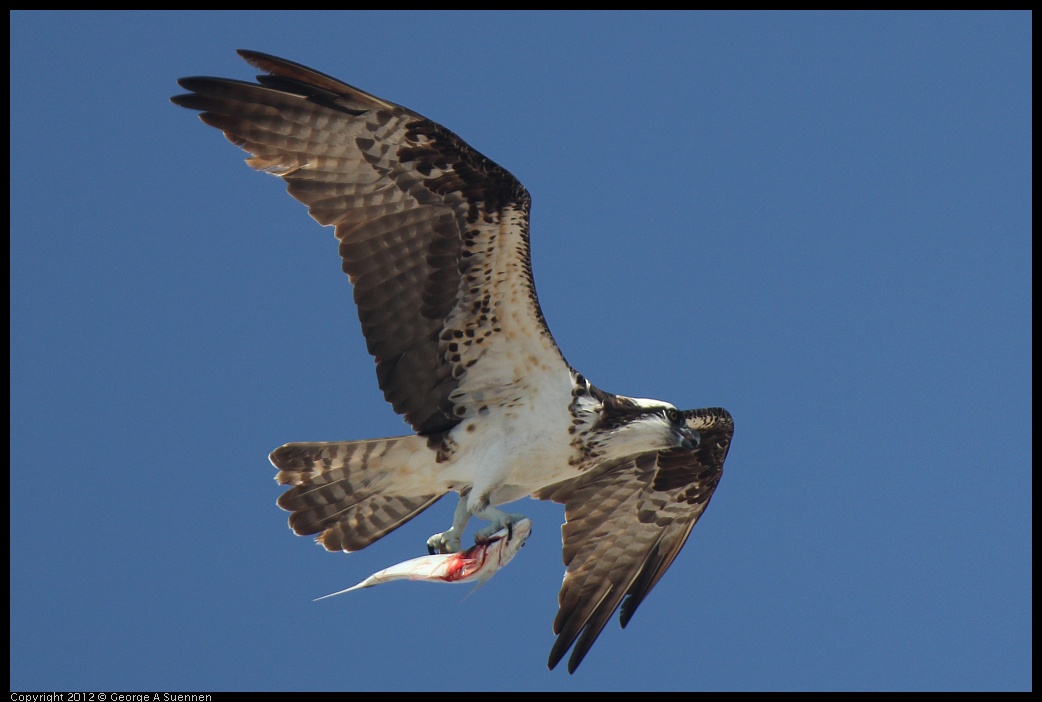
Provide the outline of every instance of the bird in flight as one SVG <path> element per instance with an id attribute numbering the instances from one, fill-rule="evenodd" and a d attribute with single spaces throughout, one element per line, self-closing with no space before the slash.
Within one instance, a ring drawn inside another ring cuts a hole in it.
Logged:
<path id="1" fill-rule="evenodd" d="M 261 72 L 256 83 L 213 77 L 188 77 L 178 82 L 188 93 L 171 98 L 175 104 L 201 112 L 200 118 L 249 154 L 248 165 L 279 177 L 319 224 L 333 226 L 380 389 L 414 431 L 412 435 L 353 441 L 287 443 L 270 454 L 280 484 L 291 486 L 278 500 L 295 534 L 312 536 L 329 551 L 359 551 L 407 522 L 452 491 L 460 495 L 450 528 L 426 540 L 431 554 L 461 552 L 461 537 L 472 516 L 488 522 L 474 534 L 478 544 L 525 518 L 499 507 L 528 496 L 564 504 L 563 558 L 566 569 L 553 628 L 557 636 L 547 663 L 552 670 L 571 648 L 568 670 L 573 673 L 618 607 L 623 628 L 678 554 L 718 485 L 733 432 L 733 418 L 722 408 L 680 410 L 668 402 L 615 395 L 599 389 L 567 363 L 546 325 L 535 291 L 529 253 L 529 192 L 508 172 L 472 148 L 450 130 L 416 113 L 297 63 L 245 49 L 238 54 Z"/>

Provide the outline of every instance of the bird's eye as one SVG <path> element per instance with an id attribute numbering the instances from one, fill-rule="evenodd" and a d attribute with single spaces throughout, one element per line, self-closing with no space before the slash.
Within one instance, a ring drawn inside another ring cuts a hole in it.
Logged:
<path id="1" fill-rule="evenodd" d="M 680 417 L 678 410 L 670 408 L 666 410 L 666 415 L 667 419 L 671 422 L 677 422 Z"/>

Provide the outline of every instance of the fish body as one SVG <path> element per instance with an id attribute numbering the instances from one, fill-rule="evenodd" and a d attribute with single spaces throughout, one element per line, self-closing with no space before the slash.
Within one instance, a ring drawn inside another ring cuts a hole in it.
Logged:
<path id="1" fill-rule="evenodd" d="M 316 601 L 355 590 L 372 587 L 387 582 L 398 580 L 456 583 L 475 582 L 483 583 L 510 562 L 526 541 L 531 531 L 531 520 L 524 518 L 498 531 L 486 540 L 481 541 L 465 551 L 454 553 L 423 556 L 402 562 L 377 572 L 352 587 L 316 599 Z"/>

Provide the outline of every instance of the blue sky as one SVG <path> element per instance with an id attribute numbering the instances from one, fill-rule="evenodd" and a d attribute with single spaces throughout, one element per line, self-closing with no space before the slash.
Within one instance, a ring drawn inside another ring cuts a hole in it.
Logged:
<path id="1" fill-rule="evenodd" d="M 1024 13 L 892 14 L 16 13 L 11 16 L 11 681 L 15 690 L 1022 690 L 1031 688 L 1031 16 Z M 483 588 L 401 583 L 311 602 L 422 551 L 424 540 L 451 522 L 451 499 L 359 554 L 331 554 L 288 531 L 267 453 L 287 441 L 358 439 L 406 433 L 377 388 L 331 232 L 317 226 L 274 178 L 248 170 L 238 149 L 169 100 L 183 75 L 254 76 L 234 49 L 251 48 L 302 62 L 440 121 L 518 177 L 532 193 L 533 267 L 545 317 L 569 362 L 606 391 L 731 410 L 737 429 L 721 485 L 683 552 L 624 632 L 611 621 L 575 676 L 545 669 L 561 577 L 560 506 L 527 500 L 515 506 L 533 519 L 533 535 L 519 556 Z"/>

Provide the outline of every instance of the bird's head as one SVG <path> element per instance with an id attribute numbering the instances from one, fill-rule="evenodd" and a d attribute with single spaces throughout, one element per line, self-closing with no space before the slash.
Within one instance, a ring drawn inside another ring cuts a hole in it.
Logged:
<path id="1" fill-rule="evenodd" d="M 677 448 L 692 450 L 698 447 L 701 439 L 698 431 L 687 423 L 684 413 L 671 404 L 649 399 L 615 396 L 603 404 L 599 421 L 594 428 L 600 453 L 607 458 L 621 458 L 647 452 Z"/>

